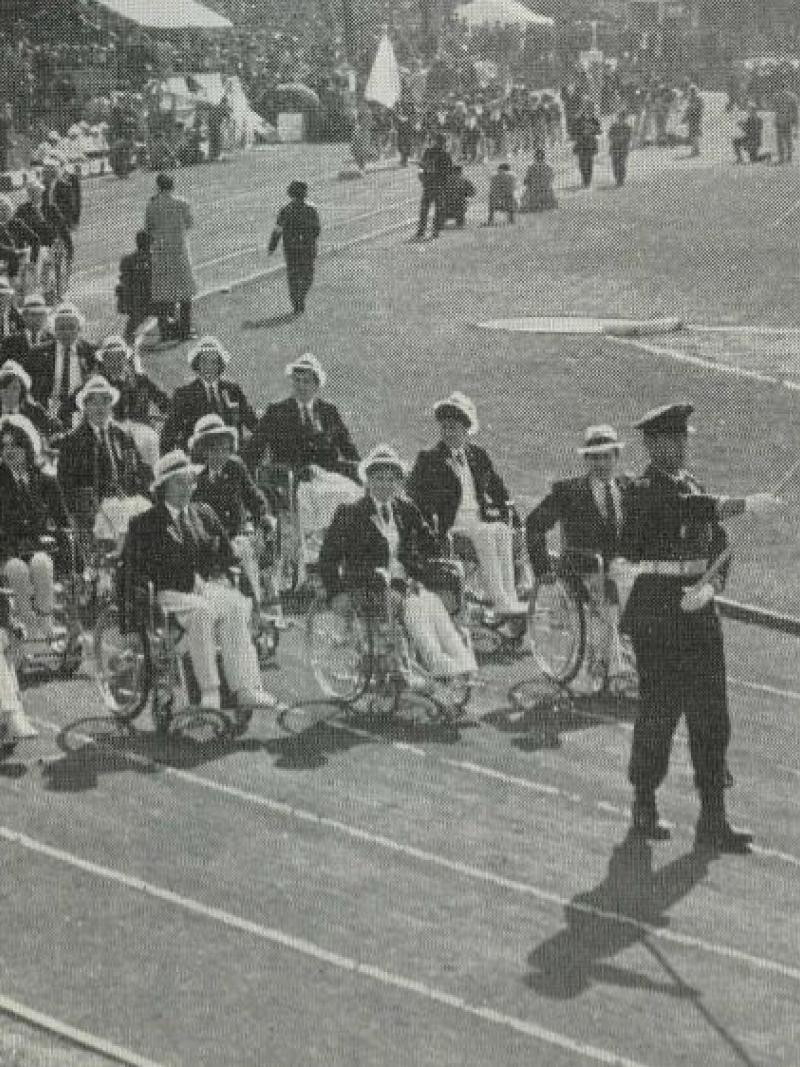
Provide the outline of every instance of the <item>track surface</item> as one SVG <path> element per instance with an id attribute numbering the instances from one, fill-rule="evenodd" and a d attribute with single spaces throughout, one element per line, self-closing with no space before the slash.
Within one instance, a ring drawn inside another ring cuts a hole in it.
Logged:
<path id="1" fill-rule="evenodd" d="M 625 767 L 634 709 L 598 700 L 558 714 L 559 748 L 549 747 L 540 716 L 522 720 L 510 714 L 509 685 L 535 674 L 531 660 L 487 661 L 468 725 L 453 731 L 372 720 L 349 724 L 317 702 L 298 629 L 282 641 L 274 691 L 320 721 L 296 738 L 263 717 L 239 743 L 213 748 L 156 739 L 146 718 L 134 736 L 119 736 L 96 720 L 102 713 L 90 676 L 28 689 L 28 702 L 42 735 L 0 771 L 0 839 L 5 909 L 2 994 L 159 1063 L 232 1067 L 281 1063 L 299 1067 L 615 1063 L 653 1067 L 797 1064 L 796 1023 L 800 998 L 798 780 L 796 643 L 731 624 L 727 629 L 734 729 L 732 815 L 755 830 L 760 849 L 749 858 L 706 861 L 691 852 L 696 806 L 685 739 L 679 734 L 661 808 L 674 825 L 673 841 L 654 850 L 628 842 Z M 461 373 L 480 398 L 488 435 L 503 440 L 515 418 L 503 405 L 507 386 L 486 379 L 486 342 L 463 328 L 484 309 L 460 306 L 438 369 L 416 348 L 404 368 L 391 358 L 417 326 L 421 289 L 445 272 L 435 299 L 445 301 L 459 236 L 413 248 L 389 234 L 355 252 L 322 259 L 308 323 L 277 322 L 286 299 L 279 276 L 200 303 L 197 317 L 234 345 L 240 377 L 264 398 L 278 392 L 284 360 L 311 343 L 332 369 L 331 393 L 346 407 L 352 381 L 375 404 L 370 416 L 350 399 L 360 443 L 370 446 L 369 417 L 412 454 L 431 429 L 404 398 L 428 404 Z M 180 176 L 198 217 L 194 249 L 200 270 L 203 287 L 224 286 L 265 264 L 242 244 L 263 244 L 287 179 L 308 173 L 331 240 L 343 241 L 409 218 L 418 188 L 414 172 L 386 171 L 347 185 L 325 180 L 342 161 L 338 149 L 266 153 Z M 632 408 L 647 397 L 655 373 L 643 357 L 607 340 L 574 352 L 563 389 L 577 398 L 568 420 L 541 400 L 539 439 L 559 434 L 561 443 L 527 463 L 510 451 L 508 469 L 521 494 L 540 492 L 592 402 L 589 366 L 612 360 Z M 115 322 L 106 311 L 122 235 L 136 229 L 151 180 L 137 175 L 124 185 L 105 180 L 90 188 L 75 289 L 97 327 Z M 486 255 L 487 301 L 506 289 L 496 314 L 528 314 L 538 275 L 518 290 L 503 270 L 528 240 L 536 253 L 537 221 L 512 236 L 503 229 L 465 234 L 464 255 Z M 107 1062 L 12 1024 L 4 1044 L 26 1065 Z M 591 231 L 608 217 L 602 186 L 584 199 L 567 191 L 558 225 Z M 557 395 L 556 357 L 572 358 L 572 347 L 534 351 L 537 380 Z M 699 369 L 663 359 L 659 386 L 697 390 Z M 647 166 L 686 170 L 688 190 L 703 188 L 706 160 L 696 169 L 663 153 L 648 156 Z M 155 371 L 168 385 L 184 378 L 181 351 L 154 356 Z M 756 419 L 775 407 L 772 387 L 744 381 Z M 634 157 L 629 203 L 653 193 L 644 166 Z M 795 173 L 770 175 L 775 199 L 790 204 Z M 513 340 L 492 353 L 514 373 L 522 364 Z M 742 584 L 749 591 L 761 573 L 758 560 L 744 559 Z M 714 371 L 703 371 L 703 388 L 717 388 Z"/>

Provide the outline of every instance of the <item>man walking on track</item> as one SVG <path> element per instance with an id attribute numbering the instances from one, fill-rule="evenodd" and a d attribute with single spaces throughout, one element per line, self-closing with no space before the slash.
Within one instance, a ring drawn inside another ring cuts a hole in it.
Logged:
<path id="1" fill-rule="evenodd" d="M 191 328 L 191 302 L 196 289 L 187 243 L 187 232 L 193 224 L 192 212 L 187 201 L 173 195 L 174 181 L 171 176 L 161 173 L 156 177 L 157 192 L 148 203 L 145 216 L 145 229 L 151 237 L 151 262 L 152 266 L 151 299 L 158 318 L 161 341 L 187 340 L 194 335 Z M 172 326 L 171 320 L 177 302 L 179 309 L 177 328 Z"/>
<path id="2" fill-rule="evenodd" d="M 650 411 L 635 426 L 640 429 L 651 461 L 643 475 L 629 486 L 623 499 L 624 521 L 619 548 L 622 556 L 636 564 L 637 575 L 622 616 L 621 629 L 632 637 L 640 680 L 640 708 L 634 729 L 628 777 L 634 787 L 633 830 L 640 835 L 655 841 L 668 839 L 671 831 L 659 821 L 654 794 L 667 774 L 672 739 L 681 716 L 685 716 L 696 788 L 702 805 L 696 829 L 696 846 L 718 852 L 749 853 L 752 836 L 729 826 L 725 810 L 726 752 L 730 736 L 722 629 L 713 599 L 726 577 L 727 536 L 720 522 L 745 512 L 766 513 L 779 504 L 769 492 L 740 498 L 710 496 L 683 467 L 692 405 L 679 402 Z"/>
<path id="3" fill-rule="evenodd" d="M 414 240 L 424 240 L 431 204 L 434 208 L 433 237 L 437 239 L 445 221 L 445 188 L 452 169 L 452 158 L 445 148 L 446 143 L 444 135 L 438 133 L 434 138 L 433 144 L 424 151 L 420 161 L 420 170 L 419 177 L 423 188 L 420 206 L 418 228 Z"/>
<path id="4" fill-rule="evenodd" d="M 312 284 L 314 275 L 314 264 L 317 253 L 317 240 L 321 231 L 319 215 L 315 206 L 306 201 L 308 189 L 307 183 L 294 179 L 286 189 L 291 202 L 280 209 L 267 251 L 272 254 L 282 240 L 287 272 L 287 279 L 290 298 L 295 316 L 305 312 L 305 301 Z"/>

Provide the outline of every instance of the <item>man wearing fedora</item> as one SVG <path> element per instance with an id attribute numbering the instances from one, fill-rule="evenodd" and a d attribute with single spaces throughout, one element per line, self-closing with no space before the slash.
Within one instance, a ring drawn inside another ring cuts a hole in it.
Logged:
<path id="1" fill-rule="evenodd" d="M 25 367 L 42 349 L 45 353 L 45 361 L 54 341 L 47 329 L 50 310 L 43 296 L 38 293 L 30 293 L 24 299 L 20 314 L 23 329 L 14 331 L 5 336 L 0 344 L 0 363 L 12 358 Z"/>
<path id="2" fill-rule="evenodd" d="M 147 493 L 151 472 L 142 462 L 133 437 L 112 420 L 113 407 L 119 401 L 119 392 L 101 375 L 93 375 L 76 396 L 76 406 L 81 415 L 81 422 L 63 437 L 60 446 L 57 473 L 69 511 L 79 527 L 85 532 L 93 528 L 97 508 L 107 497 L 134 498 Z"/>
<path id="3" fill-rule="evenodd" d="M 49 324 L 49 335 L 46 342 L 39 345 L 34 352 L 29 353 L 24 364 L 31 374 L 34 396 L 54 415 L 62 417 L 63 407 L 71 394 L 82 386 L 94 369 L 96 347 L 80 336 L 86 322 L 84 316 L 73 303 L 62 303 L 54 311 Z"/>
<path id="4" fill-rule="evenodd" d="M 681 717 L 685 717 L 696 788 L 702 805 L 696 829 L 696 846 L 714 851 L 748 853 L 753 836 L 730 827 L 725 812 L 726 756 L 730 735 L 722 629 L 713 599 L 725 583 L 727 538 L 721 521 L 747 511 L 764 515 L 781 505 L 771 493 L 757 493 L 741 498 L 711 496 L 684 467 L 692 404 L 672 403 L 649 411 L 636 423 L 650 458 L 648 468 L 629 486 L 624 499 L 624 523 L 619 545 L 620 555 L 635 565 L 637 574 L 623 612 L 620 627 L 632 637 L 640 680 L 640 707 L 634 729 L 628 777 L 634 789 L 633 830 L 654 841 L 669 838 L 669 829 L 659 821 L 655 792 L 666 776 L 673 735 Z M 712 578 L 707 572 L 715 560 L 718 566 Z"/>
<path id="5" fill-rule="evenodd" d="M 307 183 L 294 179 L 286 189 L 291 202 L 280 209 L 268 246 L 268 253 L 272 255 L 282 240 L 287 274 L 288 291 L 294 314 L 299 315 L 305 312 L 305 302 L 313 281 L 315 260 L 317 253 L 317 243 L 321 230 L 319 215 L 315 206 L 306 200 L 308 189 Z"/>
<path id="6" fill-rule="evenodd" d="M 547 544 L 547 533 L 556 526 L 560 527 L 562 554 L 570 555 L 570 562 L 583 576 L 592 597 L 592 605 L 603 627 L 587 636 L 589 652 L 581 671 L 571 684 L 573 692 L 588 696 L 602 688 L 603 677 L 592 670 L 594 658 L 603 663 L 611 685 L 627 672 L 619 640 L 617 606 L 606 598 L 605 581 L 610 563 L 619 555 L 619 542 L 623 519 L 623 496 L 631 480 L 617 471 L 618 459 L 624 445 L 613 426 L 603 424 L 589 426 L 584 433 L 583 445 L 577 449 L 585 464 L 584 475 L 554 482 L 550 491 L 530 513 L 526 521 L 526 538 L 532 570 L 538 582 L 547 582 L 555 579 Z"/>
<path id="7" fill-rule="evenodd" d="M 204 336 L 187 352 L 187 364 L 196 376 L 191 382 L 177 387 L 173 395 L 161 434 L 161 454 L 178 448 L 185 449 L 198 419 L 206 414 L 218 414 L 228 424 L 237 430 L 241 447 L 243 431 L 255 432 L 258 421 L 257 416 L 241 387 L 224 373 L 232 357 L 216 336 Z"/>
<path id="8" fill-rule="evenodd" d="M 31 379 L 26 370 L 14 360 L 8 360 L 0 366 L 0 415 L 23 415 L 31 422 L 43 440 L 48 443 L 63 432 L 64 426 L 58 418 L 49 414 L 46 408 L 33 399 L 31 392 Z"/>
<path id="9" fill-rule="evenodd" d="M 495 613 L 500 616 L 525 615 L 528 606 L 517 597 L 514 562 L 513 529 L 519 522 L 507 489 L 486 451 L 467 439 L 478 432 L 479 426 L 475 404 L 465 394 L 456 391 L 434 405 L 433 412 L 440 428 L 441 439 L 434 448 L 419 452 L 408 482 L 406 491 L 441 538 L 453 532 L 468 536 L 476 551 L 482 580 Z"/>
<path id="10" fill-rule="evenodd" d="M 123 617 L 127 620 L 138 595 L 152 583 L 160 606 L 175 616 L 185 631 L 187 647 L 200 691 L 200 706 L 217 711 L 221 706 L 216 635 L 218 630 L 225 680 L 239 708 L 275 707 L 278 701 L 262 689 L 257 655 L 250 634 L 251 602 L 220 576 L 237 561 L 221 521 L 209 505 L 191 502 L 200 468 L 182 450 L 174 450 L 158 459 L 150 489 L 156 502 L 149 510 L 131 519 L 123 551 L 123 576 L 120 585 L 123 597 Z"/>

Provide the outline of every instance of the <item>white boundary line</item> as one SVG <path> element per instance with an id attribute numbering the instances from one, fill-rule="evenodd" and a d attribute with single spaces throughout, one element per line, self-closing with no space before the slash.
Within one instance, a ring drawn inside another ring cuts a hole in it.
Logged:
<path id="1" fill-rule="evenodd" d="M 500 1012 L 485 1006 L 471 1004 L 462 998 L 421 982 L 327 949 L 307 940 L 238 916 L 117 870 L 93 862 L 71 853 L 51 846 L 4 826 L 0 826 L 0 838 L 9 843 L 80 870 L 241 933 L 289 950 L 316 961 L 385 986 L 408 993 L 458 1012 L 516 1032 L 556 1048 L 579 1055 L 594 1062 L 621 1067 L 646 1067 L 643 1063 L 601 1048 L 578 1041 L 529 1021 Z"/>
<path id="2" fill-rule="evenodd" d="M 26 1006 L 5 996 L 0 995 L 0 1012 L 17 1018 L 35 1027 L 57 1035 L 67 1041 L 129 1067 L 161 1067 L 154 1061 L 81 1029 L 76 1028 L 53 1017 Z"/>
<path id="3" fill-rule="evenodd" d="M 195 786 L 230 797 L 243 803 L 261 808 L 279 816 L 328 829 L 363 844 L 374 846 L 468 878 L 599 919 L 618 923 L 662 940 L 731 960 L 748 964 L 760 970 L 776 974 L 800 983 L 800 969 L 700 938 L 649 924 L 633 917 L 579 903 L 521 880 L 508 878 L 491 871 L 377 834 L 337 819 L 220 782 L 128 752 L 123 755 L 133 764 L 149 767 L 157 766 L 163 773 Z M 613 809 L 612 804 L 603 809 Z"/>

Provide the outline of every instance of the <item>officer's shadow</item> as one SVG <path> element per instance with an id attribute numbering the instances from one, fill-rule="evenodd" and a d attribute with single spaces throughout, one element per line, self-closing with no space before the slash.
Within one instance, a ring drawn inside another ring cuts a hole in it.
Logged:
<path id="1" fill-rule="evenodd" d="M 578 895 L 565 908 L 566 928 L 535 948 L 528 956 L 529 972 L 525 982 L 538 993 L 557 999 L 574 998 L 588 990 L 593 983 L 602 982 L 682 997 L 697 997 L 697 992 L 679 979 L 667 968 L 664 981 L 660 981 L 609 962 L 622 951 L 640 943 L 663 963 L 660 954 L 648 941 L 648 927 L 668 926 L 667 911 L 705 877 L 708 869 L 708 858 L 697 852 L 686 853 L 654 872 L 652 848 L 647 841 L 630 832 L 625 840 L 614 849 L 604 881 L 594 888 Z"/>

